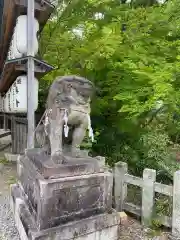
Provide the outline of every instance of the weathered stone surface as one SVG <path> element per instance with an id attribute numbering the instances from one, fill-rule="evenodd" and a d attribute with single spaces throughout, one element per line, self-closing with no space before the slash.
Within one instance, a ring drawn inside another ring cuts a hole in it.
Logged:
<path id="1" fill-rule="evenodd" d="M 65 144 L 69 146 L 69 152 L 71 156 L 82 157 L 82 152 L 80 149 L 80 145 L 81 145 L 86 134 L 86 131 L 89 130 L 89 135 L 93 141 L 94 137 L 92 127 L 91 129 L 90 112 L 91 112 L 90 105 L 91 97 L 94 90 L 93 84 L 88 80 L 82 77 L 76 76 L 64 76 L 62 77 L 58 77 L 55 79 L 50 87 L 49 92 L 47 99 L 46 106 L 46 110 L 44 126 L 43 125 L 39 125 L 36 130 L 35 135 L 39 146 L 43 146 L 44 149 L 51 152 L 52 160 L 56 163 L 63 163 L 62 159 L 58 158 L 64 151 Z"/>
<path id="2" fill-rule="evenodd" d="M 31 163 L 35 165 L 37 171 L 45 178 L 55 178 L 73 176 L 102 172 L 103 170 L 101 161 L 95 158 L 88 157 L 84 158 L 73 158 L 69 156 L 61 156 L 63 157 L 62 162 L 65 162 L 62 164 L 56 164 L 52 161 L 51 157 L 46 154 L 42 149 L 28 149 L 30 150 L 26 150 L 26 154 L 20 157 L 19 161 L 23 162 L 27 167 Z"/>
<path id="3" fill-rule="evenodd" d="M 71 239 L 77 239 L 81 240 L 88 239 L 93 239 L 104 240 L 105 235 L 109 235 L 108 239 L 113 240 L 117 238 L 118 225 L 110 222 L 105 218 L 116 219 L 112 215 L 107 213 L 112 212 L 112 194 L 113 176 L 105 165 L 105 159 L 100 157 L 98 158 L 73 158 L 69 156 L 65 156 L 64 164 L 55 164 L 51 159 L 42 149 L 26 150 L 26 153 L 18 158 L 17 166 L 19 183 L 11 187 L 12 203 L 16 221 L 20 228 L 21 239 L 35 239 L 39 240 L 58 239 L 66 240 Z M 90 223 L 92 232 L 88 230 Z M 69 232 L 73 232 L 73 235 L 67 235 Z M 114 228 L 111 231 L 106 228 Z M 87 225 L 83 225 L 85 220 Z M 82 225 L 85 230 L 82 231 Z M 64 235 L 60 234 L 65 231 Z M 99 228 L 96 226 L 102 226 Z M 119 215 L 117 215 L 119 220 Z"/>
<path id="4" fill-rule="evenodd" d="M 18 165 L 18 174 L 23 190 L 28 197 L 28 203 L 30 211 L 38 225 L 39 229 L 44 229 L 56 226 L 63 223 L 84 217 L 88 217 L 97 214 L 107 211 L 111 210 L 112 206 L 112 183 L 113 179 L 112 174 L 108 172 L 102 173 L 98 173 L 83 175 L 68 177 L 52 179 L 44 179 L 42 175 L 37 171 L 35 165 L 31 161 L 27 161 L 27 159 L 19 158 Z"/>
<path id="5" fill-rule="evenodd" d="M 39 231 L 36 226 L 36 224 L 32 217 L 30 212 L 26 203 L 26 197 L 22 193 L 20 187 L 17 185 L 13 185 L 11 188 L 11 194 L 12 198 L 11 203 L 13 212 L 14 212 L 16 224 L 20 234 L 21 240 L 71 240 L 75 239 L 80 240 L 117 240 L 119 235 L 120 217 L 118 213 L 112 211 L 112 213 L 110 214 L 105 213 L 82 219 L 77 221 L 73 221 L 67 224 L 60 225 L 60 226 L 49 229 Z"/>

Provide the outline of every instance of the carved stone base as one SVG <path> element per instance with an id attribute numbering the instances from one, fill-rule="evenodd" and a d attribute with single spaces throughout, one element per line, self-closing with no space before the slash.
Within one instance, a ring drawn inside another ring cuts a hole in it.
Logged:
<path id="1" fill-rule="evenodd" d="M 114 211 L 110 213 L 99 214 L 91 217 L 84 218 L 65 224 L 56 227 L 43 230 L 38 230 L 38 229 L 26 203 L 26 196 L 22 194 L 18 185 L 11 185 L 11 205 L 15 218 L 16 225 L 18 229 L 21 240 L 76 240 L 116 240 L 119 238 L 120 222 L 120 217 L 118 213 Z"/>
<path id="2" fill-rule="evenodd" d="M 26 150 L 26 154 L 19 157 L 19 162 L 26 164 L 27 169 L 28 168 L 33 164 L 36 169 L 37 172 L 42 175 L 42 177 L 46 179 L 50 178 L 53 179 L 53 178 L 78 176 L 79 175 L 90 174 L 95 173 L 104 172 L 103 165 L 104 163 L 98 160 L 98 158 L 87 157 L 81 158 L 75 158 L 68 156 L 64 155 L 62 156 L 62 160 L 63 164 L 56 164 L 52 161 L 51 157 L 46 154 L 43 150 L 44 149 L 28 149 L 30 150 Z"/>
<path id="3" fill-rule="evenodd" d="M 110 211 L 112 208 L 112 192 L 113 176 L 109 171 L 97 172 L 100 168 L 97 162 L 98 161 L 90 162 L 86 159 L 86 163 L 77 163 L 73 165 L 73 163 L 67 165 L 61 164 L 57 167 L 62 175 L 57 176 L 54 178 L 53 173 L 57 169 L 52 165 L 52 177 L 47 179 L 44 176 L 45 172 L 41 173 L 39 165 L 35 164 L 36 158 L 38 163 L 43 159 L 42 153 L 31 154 L 33 155 L 28 154 L 20 157 L 17 165 L 19 182 L 18 189 L 22 196 L 27 195 L 26 202 L 39 230 L 57 226 L 72 221 Z M 17 189 L 12 189 L 13 195 L 14 194 Z M 45 165 L 42 160 L 42 165 Z"/>

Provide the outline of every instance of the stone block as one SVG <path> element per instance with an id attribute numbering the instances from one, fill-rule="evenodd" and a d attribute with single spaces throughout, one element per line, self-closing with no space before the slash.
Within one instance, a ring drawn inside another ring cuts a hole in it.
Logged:
<path id="1" fill-rule="evenodd" d="M 83 217 L 87 217 L 104 212 L 111 210 L 112 206 L 112 190 L 113 178 L 112 174 L 108 172 L 102 173 L 98 173 L 83 175 L 68 177 L 52 179 L 44 179 L 42 175 L 34 168 L 34 164 L 29 164 L 28 167 L 26 166 L 27 162 L 18 161 L 18 172 L 19 180 L 22 186 L 20 188 L 27 196 L 28 205 L 31 213 L 33 215 L 39 229 L 44 229 L 57 226 L 57 225 L 78 219 Z"/>
<path id="2" fill-rule="evenodd" d="M 126 213 L 124 212 L 119 212 L 121 223 L 121 225 L 126 226 L 128 225 L 128 217 Z"/>
<path id="3" fill-rule="evenodd" d="M 61 161 L 65 163 L 61 164 L 55 164 L 52 160 L 50 156 L 45 153 L 42 149 L 27 149 L 25 155 L 21 156 L 20 161 L 26 164 L 27 168 L 29 163 L 35 165 L 37 171 L 45 178 L 55 178 L 82 175 L 86 174 L 90 174 L 99 172 L 103 172 L 102 162 L 98 159 L 89 157 L 83 158 L 75 158 L 68 156 L 60 156 L 64 159 Z"/>
<path id="4" fill-rule="evenodd" d="M 117 240 L 119 237 L 120 216 L 117 212 L 113 211 L 109 213 L 100 214 L 85 218 L 73 221 L 66 224 L 62 224 L 62 225 L 44 230 L 38 230 L 38 229 L 26 203 L 26 195 L 23 195 L 21 191 L 19 186 L 15 184 L 11 188 L 11 204 L 13 212 L 15 217 L 16 225 L 18 229 L 20 236 L 21 240 L 82 240 Z"/>

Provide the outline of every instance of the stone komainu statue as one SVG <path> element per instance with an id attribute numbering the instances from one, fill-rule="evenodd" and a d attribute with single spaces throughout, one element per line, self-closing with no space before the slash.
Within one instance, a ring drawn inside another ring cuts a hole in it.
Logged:
<path id="1" fill-rule="evenodd" d="M 68 151 L 72 156 L 77 157 L 81 157 L 80 146 L 85 136 L 87 130 L 89 130 L 89 136 L 93 139 L 93 132 L 91 127 L 90 112 L 90 102 L 94 89 L 93 84 L 88 80 L 84 78 L 76 76 L 66 76 L 62 77 L 58 77 L 52 84 L 49 90 L 49 92 L 46 105 L 45 118 L 44 124 L 39 126 L 36 130 L 35 134 L 38 145 L 43 147 L 45 151 L 51 152 L 52 158 L 56 158 L 62 155 L 69 145 L 70 149 Z"/>

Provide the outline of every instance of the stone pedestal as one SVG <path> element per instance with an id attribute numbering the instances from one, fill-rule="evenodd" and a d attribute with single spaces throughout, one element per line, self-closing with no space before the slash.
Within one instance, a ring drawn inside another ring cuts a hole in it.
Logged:
<path id="1" fill-rule="evenodd" d="M 47 156 L 39 149 L 28 150 L 25 155 L 19 157 L 18 162 L 18 171 L 19 183 L 11 186 L 11 202 L 17 226 L 20 233 L 21 239 L 65 240 L 72 239 L 85 240 L 83 239 L 111 240 L 118 239 L 118 232 L 120 221 L 120 217 L 112 208 L 112 189 L 113 179 L 112 175 L 97 158 L 75 159 L 64 156 L 65 160 L 65 164 L 54 164 L 49 156 Z"/>

